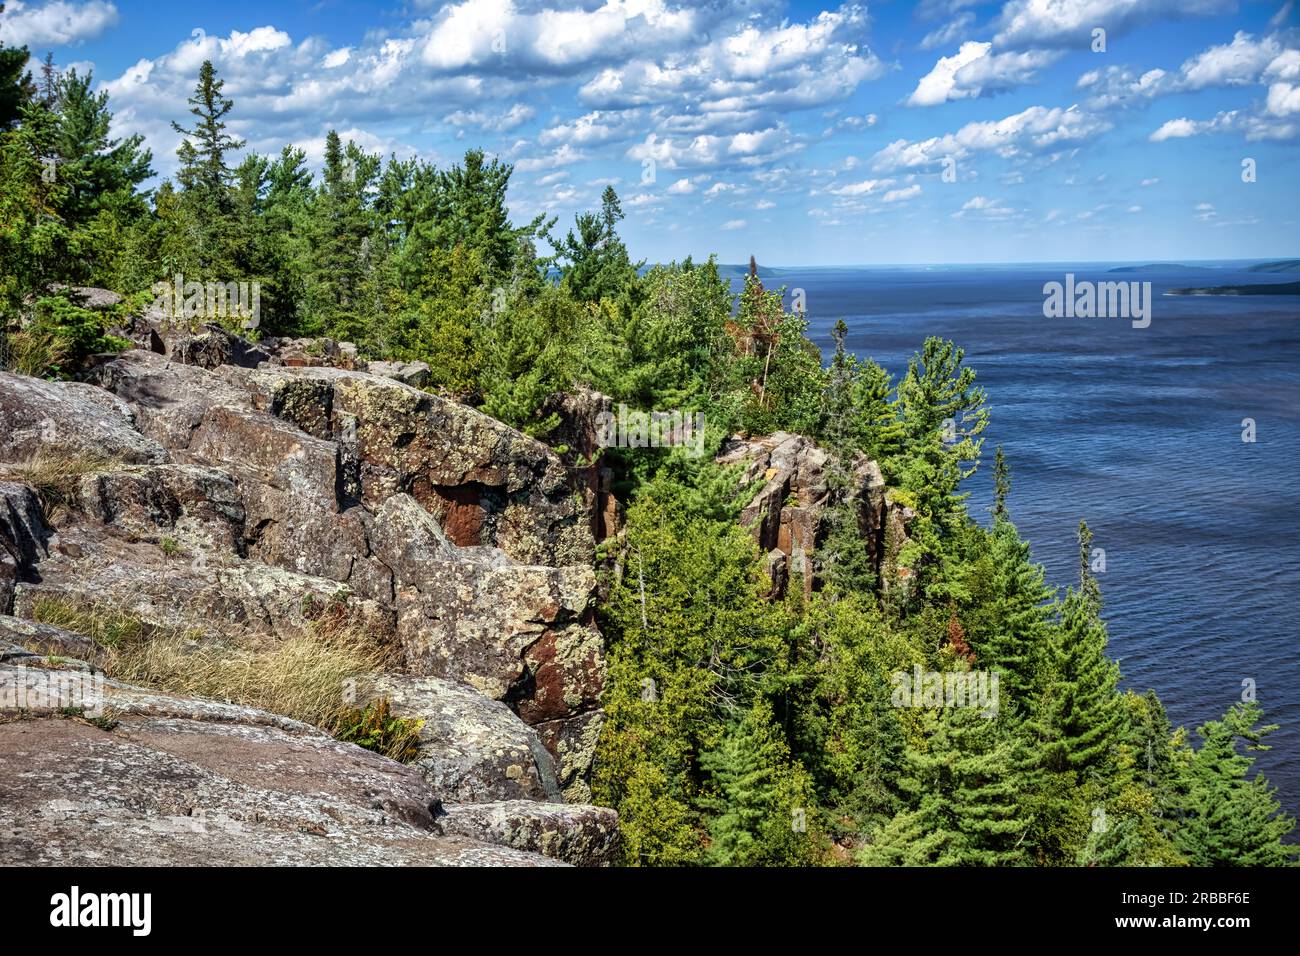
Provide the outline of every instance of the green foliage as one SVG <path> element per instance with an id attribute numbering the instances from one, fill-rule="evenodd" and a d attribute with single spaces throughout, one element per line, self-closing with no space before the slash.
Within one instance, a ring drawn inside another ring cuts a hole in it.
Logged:
<path id="1" fill-rule="evenodd" d="M 382 698 L 363 707 L 349 711 L 339 717 L 334 734 L 341 741 L 353 743 L 403 763 L 410 763 L 419 755 L 418 736 L 423 726 L 422 720 L 399 717 L 391 714 L 391 704 L 387 698 Z"/>
<path id="2" fill-rule="evenodd" d="M 901 783 L 923 835 L 926 862 L 938 865 L 1013 865 L 1027 861 L 1030 824 L 1020 800 L 1031 755 L 1026 739 L 1000 717 L 986 717 L 973 708 L 953 708 L 942 709 L 927 730 L 923 745 L 908 750 L 906 772 Z M 896 824 L 888 836 L 889 853 L 899 853 L 900 831 L 912 830 L 914 822 Z"/>
<path id="3" fill-rule="evenodd" d="M 739 866 L 784 865 L 813 860 L 813 834 L 809 833 L 808 817 L 813 801 L 810 776 L 793 760 L 767 701 L 759 698 L 742 719 L 730 726 L 716 747 L 699 755 L 699 766 L 709 777 L 710 786 L 697 801 L 710 817 L 708 860 L 717 865 Z"/>

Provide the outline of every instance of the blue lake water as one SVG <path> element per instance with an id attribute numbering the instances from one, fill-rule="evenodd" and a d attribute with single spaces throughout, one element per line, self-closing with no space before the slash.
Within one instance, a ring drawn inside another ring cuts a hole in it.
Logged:
<path id="1" fill-rule="evenodd" d="M 1156 268 L 1133 273 L 1107 273 L 1112 264 L 957 267 L 780 269 L 765 285 L 804 290 L 813 339 L 829 353 L 834 323 L 845 319 L 851 351 L 873 358 L 898 377 L 927 334 L 948 337 L 963 347 L 993 410 L 980 472 L 967 482 L 972 515 L 987 522 L 994 446 L 1002 444 L 1012 471 L 1011 515 L 1054 585 L 1072 585 L 1077 571 L 1076 523 L 1086 518 L 1107 558 L 1102 584 L 1112 655 L 1119 659 L 1126 687 L 1157 690 L 1173 722 L 1189 728 L 1220 715 L 1242 695 L 1243 680 L 1253 680 L 1268 720 L 1282 725 L 1256 764 L 1277 787 L 1287 812 L 1300 815 L 1300 377 L 1300 300 L 1295 297 L 1173 297 L 1160 294 L 1171 287 L 1294 281 L 1300 276 L 1246 273 L 1241 264 L 1201 272 Z M 1043 317 L 1043 283 L 1063 280 L 1067 270 L 1082 281 L 1151 281 L 1154 295 L 1150 327 L 1134 329 L 1127 319 L 1048 319 Z M 1256 442 L 1241 440 L 1245 417 L 1256 421 Z"/>

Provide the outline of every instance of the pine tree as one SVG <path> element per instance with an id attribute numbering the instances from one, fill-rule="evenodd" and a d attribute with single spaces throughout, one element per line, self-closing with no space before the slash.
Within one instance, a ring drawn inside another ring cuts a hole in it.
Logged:
<path id="1" fill-rule="evenodd" d="M 1052 590 L 1046 585 L 1044 568 L 1032 562 L 1030 548 L 1009 521 L 1001 520 L 987 534 L 989 579 L 979 595 L 979 608 L 972 616 L 971 641 L 983 666 L 997 669 L 1001 675 L 1001 687 L 1013 701 L 1024 707 L 1036 696 L 1051 634 Z"/>
<path id="2" fill-rule="evenodd" d="M 11 127 L 19 120 L 22 107 L 34 96 L 36 92 L 26 68 L 30 53 L 26 47 L 6 47 L 0 42 L 0 133 Z M 0 2 L 0 15 L 4 10 L 4 4 Z"/>
<path id="3" fill-rule="evenodd" d="M 915 867 L 932 865 L 945 851 L 949 838 L 947 831 L 929 829 L 926 815 L 920 811 L 904 811 L 897 814 L 871 835 L 870 841 L 857 854 L 858 865 L 870 867 Z"/>
<path id="4" fill-rule="evenodd" d="M 975 386 L 975 370 L 963 366 L 964 351 L 948 341 L 929 336 L 920 352 L 910 358 L 908 370 L 896 389 L 895 411 L 902 428 L 901 451 L 883 461 L 887 479 L 898 488 L 893 497 L 917 512 L 908 529 L 909 540 L 899 555 L 899 564 L 912 570 L 913 593 L 917 599 L 966 601 L 969 597 L 962 582 L 966 555 L 961 553 L 960 542 L 967 530 L 966 493 L 958 492 L 960 482 L 974 473 L 983 439 L 979 437 L 989 422 L 983 389 Z"/>
<path id="5" fill-rule="evenodd" d="M 308 331 L 308 317 L 305 299 L 313 251 L 311 230 L 312 174 L 305 164 L 305 151 L 287 145 L 266 169 L 266 193 L 262 208 L 262 239 L 269 281 L 262 293 L 262 332 L 271 335 L 303 334 Z"/>
<path id="6" fill-rule="evenodd" d="M 111 280 L 118 277 L 107 266 L 118 254 L 116 238 L 134 221 L 146 215 L 147 207 L 139 187 L 153 175 L 150 151 L 143 147 L 143 136 L 135 135 L 122 139 L 110 136 L 112 117 L 107 92 L 92 93 L 93 74 L 82 75 L 74 68 L 56 76 L 54 101 L 58 106 L 58 121 L 54 143 L 59 162 L 58 175 L 70 186 L 70 194 L 61 211 L 66 224 L 73 229 L 89 227 L 93 221 L 99 234 L 90 258 L 95 265 L 85 279 Z"/>
<path id="7" fill-rule="evenodd" d="M 1248 777 L 1255 759 L 1237 751 L 1238 741 L 1245 741 L 1247 750 L 1269 749 L 1260 742 L 1278 725 L 1258 726 L 1263 716 L 1257 702 L 1237 703 L 1220 720 L 1210 721 L 1196 729 L 1203 741 L 1186 770 L 1185 795 L 1181 804 L 1181 818 L 1175 836 L 1176 846 L 1195 866 L 1268 866 L 1291 865 L 1300 849 L 1282 840 L 1294 831 L 1295 820 L 1282 812 L 1274 790 L 1261 773 Z"/>
<path id="8" fill-rule="evenodd" d="M 618 224 L 624 217 L 620 201 L 613 186 L 605 186 L 599 212 L 580 213 L 575 219 L 576 233 L 571 230 L 558 246 L 559 255 L 568 261 L 562 270 L 564 285 L 576 299 L 590 302 L 616 298 L 635 282 L 637 267 L 632 264 L 626 247 L 617 231 Z"/>

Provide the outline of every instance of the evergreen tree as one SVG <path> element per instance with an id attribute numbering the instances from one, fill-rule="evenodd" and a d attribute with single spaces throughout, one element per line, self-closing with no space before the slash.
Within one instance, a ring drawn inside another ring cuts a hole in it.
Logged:
<path id="1" fill-rule="evenodd" d="M 19 120 L 22 108 L 36 92 L 26 68 L 30 53 L 26 47 L 6 47 L 0 42 L 0 133 L 11 127 Z M 0 16 L 4 11 L 4 4 L 0 3 Z"/>
<path id="2" fill-rule="evenodd" d="M 1024 739 L 1001 717 L 988 718 L 972 707 L 948 707 L 938 713 L 924 750 L 913 748 L 908 754 L 908 771 L 903 784 L 914 803 L 920 825 L 896 823 L 889 838 L 896 845 L 900 831 L 919 831 L 929 850 L 928 861 L 936 865 L 1013 865 L 1027 861 L 1030 824 L 1018 804 L 1030 758 Z M 935 840 L 932 834 L 943 834 L 942 840 Z"/>
<path id="3" fill-rule="evenodd" d="M 233 101 L 223 95 L 224 80 L 219 79 L 211 60 L 205 60 L 201 66 L 194 94 L 187 100 L 194 120 L 191 129 L 173 121 L 173 129 L 183 137 L 177 151 L 180 167 L 177 174 L 191 233 L 197 241 L 192 265 L 204 276 L 231 281 L 234 277 L 232 244 L 235 238 L 233 183 L 234 174 L 229 164 L 229 155 L 246 144 L 227 131 L 226 117 L 233 108 Z"/>
<path id="4" fill-rule="evenodd" d="M 788 748 L 774 722 L 770 704 L 760 699 L 724 736 L 717 747 L 700 755 L 700 767 L 710 775 L 711 789 L 700 797 L 699 803 L 711 814 L 709 858 L 714 864 L 732 866 L 777 865 L 795 863 L 810 856 L 809 816 L 812 812 L 812 793 L 806 773 L 791 760 Z"/>
<path id="5" fill-rule="evenodd" d="M 975 370 L 963 366 L 964 351 L 948 341 L 929 336 L 921 352 L 914 355 L 896 391 L 895 410 L 901 429 L 900 453 L 884 459 L 886 478 L 899 489 L 894 498 L 917 512 L 908 529 L 909 539 L 899 556 L 899 564 L 911 570 L 914 596 L 946 602 L 950 599 L 966 600 L 959 543 L 969 524 L 963 504 L 968 495 L 957 491 L 962 480 L 973 475 L 983 439 L 978 437 L 989 423 L 984 391 L 975 385 Z"/>
<path id="6" fill-rule="evenodd" d="M 1046 585 L 1044 568 L 1032 562 L 1029 544 L 1022 540 L 1014 526 L 1008 520 L 998 520 L 987 534 L 987 581 L 977 595 L 978 605 L 968 616 L 971 640 L 982 666 L 994 668 L 1001 673 L 1001 687 L 1015 703 L 1026 706 L 1037 696 L 1048 651 L 1048 642 L 1052 632 L 1052 590 Z"/>
<path id="7" fill-rule="evenodd" d="M 330 129 L 326 138 L 323 176 L 312 206 L 313 269 L 308 280 L 307 301 L 311 326 L 332 338 L 370 345 L 382 329 L 377 284 L 376 257 L 382 253 L 382 240 L 369 204 L 369 192 L 379 172 L 380 158 L 367 154 L 350 141 L 345 147 L 336 131 Z"/>
<path id="8" fill-rule="evenodd" d="M 1002 446 L 998 445 L 995 451 L 995 457 L 993 477 L 994 483 L 994 502 L 992 511 L 995 522 L 1008 520 L 1007 499 L 1011 488 L 1010 471 L 1004 456 Z"/>

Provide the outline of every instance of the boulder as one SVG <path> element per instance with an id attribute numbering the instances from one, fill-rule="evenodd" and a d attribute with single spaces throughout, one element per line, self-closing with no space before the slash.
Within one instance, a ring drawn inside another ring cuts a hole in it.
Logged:
<path id="1" fill-rule="evenodd" d="M 167 457 L 163 447 L 141 434 L 135 427 L 131 410 L 125 402 L 100 388 L 84 383 L 47 381 L 0 371 L 0 462 L 18 462 L 41 456 L 48 458 L 94 457 L 121 462 L 161 462 Z"/>
<path id="2" fill-rule="evenodd" d="M 223 365 L 254 368 L 271 358 L 268 352 L 214 323 L 206 323 L 194 330 L 166 326 L 150 339 L 150 344 L 161 343 L 161 349 L 154 347 L 154 351 L 160 351 L 171 361 L 207 369 L 214 369 Z"/>
<path id="3" fill-rule="evenodd" d="M 423 721 L 418 737 L 418 756 L 412 763 L 444 801 L 460 803 L 506 800 L 557 800 L 560 795 L 553 758 L 540 741 L 536 730 L 524 723 L 505 705 L 485 697 L 466 685 L 433 677 L 384 675 L 368 691 L 369 699 L 387 698 L 393 715 Z"/>
<path id="4" fill-rule="evenodd" d="M 94 311 L 105 311 L 118 305 L 124 300 L 119 293 L 106 289 L 95 287 L 75 286 L 67 287 L 57 284 L 51 287 L 52 291 L 60 291 L 66 288 L 73 300 L 82 307 Z"/>
<path id="5" fill-rule="evenodd" d="M 193 434 L 188 447 L 189 455 L 193 460 L 220 467 L 251 484 L 265 484 L 330 512 L 337 511 L 338 469 L 337 450 L 332 442 L 316 438 L 268 414 L 229 406 L 215 406 L 208 409 Z"/>
<path id="6" fill-rule="evenodd" d="M 397 588 L 397 637 L 407 672 L 464 681 L 492 699 L 512 701 L 529 723 L 565 716 L 596 705 L 604 677 L 601 636 L 590 623 L 589 601 L 596 582 L 589 568 L 555 568 L 521 565 L 485 569 L 470 563 L 444 563 L 427 566 L 417 588 Z"/>
<path id="7" fill-rule="evenodd" d="M 144 466 L 130 466 L 82 476 L 72 502 L 81 515 L 112 526 L 127 538 L 162 545 L 165 540 L 177 550 L 188 554 L 209 553 L 235 557 L 243 554 L 245 511 L 238 487 L 229 475 L 217 469 L 191 465 L 168 464 Z"/>
<path id="8" fill-rule="evenodd" d="M 407 385 L 417 388 L 425 388 L 430 381 L 431 371 L 427 363 L 421 361 L 399 362 L 371 361 L 366 364 L 365 370 L 371 374 L 393 379 Z"/>
<path id="9" fill-rule="evenodd" d="M 334 367 L 352 369 L 360 365 L 357 347 L 350 342 L 340 342 L 327 338 L 301 338 L 271 337 L 263 340 L 261 344 L 268 353 L 270 364 L 294 367 Z"/>
<path id="10" fill-rule="evenodd" d="M 251 399 L 246 391 L 199 367 L 175 363 L 151 351 L 131 350 L 95 368 L 88 379 L 129 405 L 140 431 L 170 451 L 188 449 L 194 433 L 201 425 L 209 409 L 217 406 L 252 409 Z"/>
<path id="11" fill-rule="evenodd" d="M 11 613 L 16 587 L 19 582 L 32 580 L 38 563 L 48 552 L 48 541 L 52 532 L 46 525 L 38 496 L 33 489 L 24 484 L 0 480 L 0 614 Z"/>
<path id="12" fill-rule="evenodd" d="M 618 845 L 617 814 L 614 810 L 590 805 L 505 801 L 501 802 L 446 807 L 437 821 L 442 831 L 546 856 L 576 866 L 588 867 L 609 866 L 615 862 Z"/>
<path id="13" fill-rule="evenodd" d="M 334 368 L 263 368 L 253 372 L 227 372 L 228 377 L 246 383 L 257 404 L 312 434 L 320 434 L 327 420 L 347 462 L 355 461 L 359 496 L 372 509 L 396 493 L 407 492 L 435 517 L 450 539 L 459 546 L 497 546 L 517 561 L 555 566 L 590 563 L 594 555 L 592 517 L 575 475 L 547 446 L 475 410 L 387 378 Z"/>

